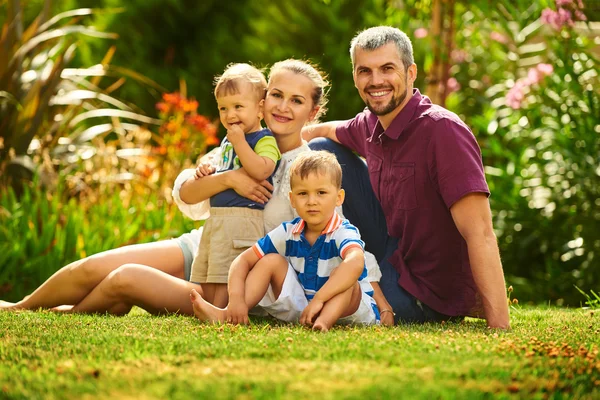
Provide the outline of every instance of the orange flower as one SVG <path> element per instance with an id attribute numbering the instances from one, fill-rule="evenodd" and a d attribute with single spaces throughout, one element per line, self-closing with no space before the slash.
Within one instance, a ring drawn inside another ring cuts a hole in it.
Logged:
<path id="1" fill-rule="evenodd" d="M 179 92 L 174 92 L 172 93 L 164 93 L 162 97 L 164 101 L 168 103 L 176 106 L 180 103 L 181 99 Z"/>
<path id="2" fill-rule="evenodd" d="M 168 104 L 164 102 L 160 102 L 156 104 L 156 109 L 161 113 L 165 113 L 165 114 L 170 112 L 171 106 Z"/>
<path id="3" fill-rule="evenodd" d="M 182 111 L 187 112 L 194 112 L 197 110 L 198 106 L 198 102 L 194 99 L 189 100 L 189 101 L 184 98 L 182 98 L 180 103 L 179 105 Z"/>

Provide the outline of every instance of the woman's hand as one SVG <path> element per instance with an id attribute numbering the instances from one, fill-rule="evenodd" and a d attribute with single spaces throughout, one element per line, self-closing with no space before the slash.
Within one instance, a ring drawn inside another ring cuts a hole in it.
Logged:
<path id="1" fill-rule="evenodd" d="M 380 321 L 382 325 L 387 326 L 394 326 L 394 317 L 395 315 L 392 307 L 387 300 L 382 292 L 378 282 L 370 282 L 374 292 L 373 297 L 379 310 L 380 314 Z"/>
<path id="2" fill-rule="evenodd" d="M 249 176 L 243 168 L 237 170 L 231 171 L 229 178 L 229 186 L 239 195 L 259 204 L 265 204 L 272 196 L 273 187 L 269 182 L 265 180 L 258 182 Z"/>

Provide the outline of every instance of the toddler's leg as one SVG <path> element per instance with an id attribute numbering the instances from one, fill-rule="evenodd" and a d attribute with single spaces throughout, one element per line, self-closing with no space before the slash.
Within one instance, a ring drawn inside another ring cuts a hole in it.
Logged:
<path id="1" fill-rule="evenodd" d="M 358 281 L 349 289 L 335 296 L 325 303 L 321 312 L 313 325 L 313 330 L 319 330 L 326 333 L 337 321 L 340 318 L 351 315 L 358 310 L 358 309 L 362 295 Z"/>
<path id="2" fill-rule="evenodd" d="M 228 293 L 227 284 L 219 283 L 214 284 L 215 288 L 212 304 L 219 308 L 223 308 L 227 306 L 228 302 Z"/>

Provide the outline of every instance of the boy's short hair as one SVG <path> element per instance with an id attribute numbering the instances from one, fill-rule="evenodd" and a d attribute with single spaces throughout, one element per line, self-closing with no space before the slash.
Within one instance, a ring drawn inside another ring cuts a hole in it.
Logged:
<path id="1" fill-rule="evenodd" d="M 293 162 L 290 168 L 290 183 L 292 186 L 293 178 L 294 176 L 298 176 L 302 179 L 304 179 L 312 173 L 325 174 L 331 178 L 332 182 L 337 189 L 341 189 L 342 173 L 341 167 L 334 154 L 326 151 L 308 151 L 300 154 Z"/>
<path id="2" fill-rule="evenodd" d="M 219 97 L 223 96 L 236 94 L 240 93 L 239 83 L 246 82 L 252 85 L 255 91 L 257 97 L 257 101 L 264 99 L 267 87 L 267 82 L 265 76 L 261 70 L 247 63 L 232 63 L 227 66 L 223 74 L 215 77 L 214 82 L 215 88 L 214 93 L 215 97 Z"/>

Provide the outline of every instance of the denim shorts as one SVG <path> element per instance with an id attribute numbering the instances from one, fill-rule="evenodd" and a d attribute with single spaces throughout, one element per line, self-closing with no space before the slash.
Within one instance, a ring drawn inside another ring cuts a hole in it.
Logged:
<path id="1" fill-rule="evenodd" d="M 197 252 L 201 237 L 202 232 L 202 228 L 198 229 L 195 229 L 188 233 L 186 233 L 177 238 L 172 239 L 178 244 L 182 251 L 184 258 L 184 280 L 189 281 L 191 273 L 191 267 L 195 256 Z"/>

